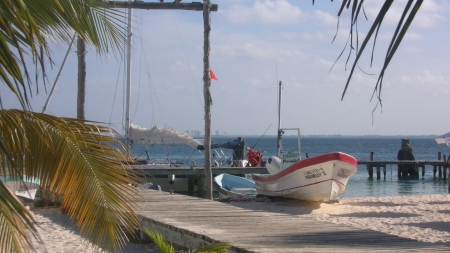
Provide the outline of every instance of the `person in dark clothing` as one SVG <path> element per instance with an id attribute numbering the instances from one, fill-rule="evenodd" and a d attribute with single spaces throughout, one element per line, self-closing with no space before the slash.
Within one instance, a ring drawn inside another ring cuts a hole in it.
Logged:
<path id="1" fill-rule="evenodd" d="M 402 139 L 402 148 L 398 151 L 397 158 L 399 161 L 402 160 L 415 160 L 413 153 L 413 150 L 409 140 L 407 139 Z M 417 173 L 414 166 L 410 165 L 405 165 L 399 164 L 398 167 L 398 178 L 400 178 L 403 176 L 417 176 Z"/>

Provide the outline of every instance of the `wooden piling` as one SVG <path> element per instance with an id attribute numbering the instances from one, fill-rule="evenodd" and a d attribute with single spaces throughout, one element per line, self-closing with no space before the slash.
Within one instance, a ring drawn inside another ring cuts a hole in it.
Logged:
<path id="1" fill-rule="evenodd" d="M 195 186 L 195 180 L 194 176 L 188 176 L 188 195 L 190 196 L 194 196 Z"/>
<path id="2" fill-rule="evenodd" d="M 445 159 L 445 164 L 443 168 L 443 179 L 445 180 L 447 176 L 447 174 L 448 162 L 450 161 L 446 160 Z M 449 168 L 449 172 L 450 174 L 450 170 Z M 450 159 L 450 155 L 449 158 L 447 159 Z"/>
<path id="3" fill-rule="evenodd" d="M 438 171 L 439 178 L 442 178 L 442 167 L 445 171 L 446 166 L 439 166 L 439 173 Z M 443 158 L 444 162 L 447 161 L 446 155 L 443 155 Z"/>
<path id="4" fill-rule="evenodd" d="M 435 166 L 437 165 L 433 166 L 433 177 L 436 177 L 437 170 L 439 166 Z M 441 152 L 438 152 L 438 160 L 441 160 L 441 154 L 442 156 Z"/>
<path id="5" fill-rule="evenodd" d="M 373 178 L 373 166 L 371 165 L 367 165 L 368 172 L 369 174 L 369 178 Z M 370 161 L 374 161 L 374 152 L 371 152 L 370 157 Z"/>
<path id="6" fill-rule="evenodd" d="M 204 198 L 204 191 L 205 181 L 205 177 L 204 175 L 200 175 L 198 178 L 197 183 L 198 181 L 197 186 L 197 197 L 202 198 Z"/>
<path id="7" fill-rule="evenodd" d="M 308 153 L 305 154 L 307 159 L 308 157 L 309 159 L 309 154 Z"/>
<path id="8" fill-rule="evenodd" d="M 419 167 L 417 162 L 414 167 L 416 178 L 419 179 L 420 178 L 419 173 Z"/>

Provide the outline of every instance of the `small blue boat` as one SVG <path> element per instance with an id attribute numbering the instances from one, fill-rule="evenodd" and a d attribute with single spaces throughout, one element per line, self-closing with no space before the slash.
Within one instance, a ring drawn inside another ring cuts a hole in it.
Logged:
<path id="1" fill-rule="evenodd" d="M 221 174 L 215 177 L 214 176 L 213 185 L 214 189 L 220 194 L 220 199 L 246 199 L 255 198 L 257 194 L 256 189 L 255 183 L 253 181 L 243 177 L 235 176 L 227 174 Z"/>

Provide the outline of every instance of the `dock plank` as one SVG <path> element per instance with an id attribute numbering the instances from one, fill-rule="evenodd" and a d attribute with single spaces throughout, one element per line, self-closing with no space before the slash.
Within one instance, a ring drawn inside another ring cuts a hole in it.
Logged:
<path id="1" fill-rule="evenodd" d="M 140 202 L 141 209 L 139 213 L 144 225 L 162 232 L 166 239 L 174 243 L 191 248 L 201 246 L 205 244 L 221 242 L 231 242 L 233 252 L 331 252 L 360 252 L 364 251 L 379 252 L 396 252 L 400 251 L 421 252 L 427 252 L 450 251 L 450 245 L 445 243 L 435 243 L 423 242 L 366 229 L 361 229 L 305 218 L 300 215 L 270 212 L 262 210 L 251 210 L 216 201 L 205 200 L 193 197 L 149 190 L 142 190 L 142 202 Z M 284 208 L 280 205 L 280 211 Z"/>

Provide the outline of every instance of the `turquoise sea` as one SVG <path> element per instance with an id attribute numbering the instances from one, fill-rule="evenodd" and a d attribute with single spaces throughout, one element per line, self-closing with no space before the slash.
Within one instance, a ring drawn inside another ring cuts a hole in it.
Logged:
<path id="1" fill-rule="evenodd" d="M 401 146 L 402 139 L 409 139 L 413 148 L 413 152 L 416 160 L 437 160 L 439 151 L 448 157 L 450 148 L 445 145 L 438 145 L 435 140 L 435 136 L 391 136 L 387 137 L 377 136 L 362 136 L 358 137 L 338 136 L 306 136 L 301 138 L 302 159 L 308 153 L 310 157 L 329 152 L 343 152 L 353 156 L 359 160 L 370 160 L 370 153 L 374 152 L 374 160 L 396 160 L 397 153 Z M 365 165 L 360 165 L 357 172 L 348 182 L 346 191 L 337 198 L 354 197 L 419 195 L 430 194 L 442 194 L 447 193 L 447 180 L 433 177 L 433 166 L 426 167 L 425 178 L 397 180 L 397 165 L 388 165 L 386 178 L 376 179 L 376 172 L 374 172 L 374 178 L 370 179 Z M 133 154 L 146 158 L 148 153 L 151 159 L 168 159 L 189 164 L 194 160 L 199 167 L 203 164 L 204 154 L 195 148 L 182 145 L 157 145 L 151 146 L 137 145 L 132 148 Z M 276 136 L 241 136 L 247 147 L 251 147 L 262 152 L 264 160 L 277 153 L 276 142 Z M 297 137 L 291 136 L 283 136 L 283 147 L 285 151 L 295 150 L 297 146 Z M 236 140 L 237 136 L 212 136 L 212 142 L 218 144 Z M 213 152 L 218 160 L 230 157 L 232 151 L 225 149 L 215 150 Z"/>

